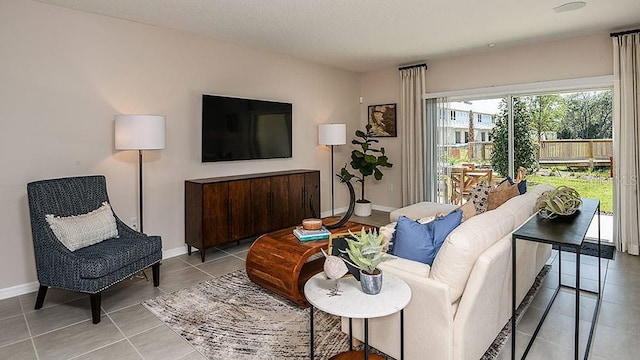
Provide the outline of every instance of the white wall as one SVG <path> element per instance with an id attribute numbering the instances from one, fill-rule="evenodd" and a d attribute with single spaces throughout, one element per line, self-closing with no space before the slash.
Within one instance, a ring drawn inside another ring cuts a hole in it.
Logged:
<path id="1" fill-rule="evenodd" d="M 613 55 L 612 42 L 607 32 L 591 35 L 507 48 L 497 48 L 478 54 L 444 58 L 425 61 L 428 65 L 426 85 L 428 93 L 526 83 L 606 75 L 613 74 Z M 390 159 L 395 165 L 391 171 L 386 171 L 383 180 L 366 190 L 372 203 L 395 207 L 401 206 L 401 149 L 403 121 L 398 117 L 398 138 L 391 138 L 383 140 Z M 362 74 L 362 87 L 361 92 L 366 104 L 377 104 L 399 102 L 400 81 L 397 67 Z M 366 105 L 361 110 L 361 122 L 366 125 Z M 388 186 L 392 182 L 394 189 L 393 193 L 388 191 Z"/>
<path id="2" fill-rule="evenodd" d="M 23 0 L 3 0 L 0 4 L 0 181 L 0 283 L 0 297 L 22 289 L 21 285 L 36 281 L 26 196 L 26 183 L 37 179 L 99 173 L 106 174 L 112 206 L 124 221 L 137 215 L 137 157 L 134 151 L 113 151 L 113 116 L 122 113 L 153 113 L 167 116 L 167 150 L 145 152 L 145 229 L 150 233 L 162 235 L 164 250 L 181 249 L 184 241 L 183 183 L 185 179 L 302 168 L 321 169 L 323 212 L 330 209 L 329 149 L 317 146 L 316 124 L 326 122 L 348 123 L 348 140 L 356 128 L 363 128 L 367 120 L 367 105 L 399 102 L 399 75 L 396 67 L 359 75 L 298 60 L 289 57 L 180 32 Z M 504 49 L 497 48 L 480 54 L 428 60 L 427 91 L 432 92 L 612 74 L 612 45 L 608 34 L 599 34 Z M 294 106 L 294 157 L 290 159 L 200 164 L 200 109 L 202 92 L 292 102 Z M 395 167 L 386 170 L 382 182 L 368 181 L 366 196 L 378 206 L 400 207 L 402 119 L 398 119 L 398 138 L 379 138 Z M 347 162 L 352 145 L 336 146 L 336 168 Z M 336 183 L 336 208 L 347 206 L 346 188 Z M 363 105 L 357 102 L 359 95 L 363 96 Z"/>
<path id="3" fill-rule="evenodd" d="M 401 150 L 401 135 L 404 125 L 399 117 L 399 111 L 397 111 L 397 137 L 379 137 L 379 146 L 384 147 L 390 162 L 394 164 L 392 168 L 380 168 L 384 175 L 382 181 L 377 181 L 371 176 L 367 179 L 364 196 L 378 206 L 396 208 L 401 206 Z M 363 74 L 361 81 L 363 101 L 361 108 L 361 127 L 363 130 L 368 120 L 368 105 L 398 103 L 400 88 L 399 74 L 397 68 L 392 68 L 380 71 Z M 359 183 L 356 183 L 356 190 L 359 191 Z M 393 187 L 389 191 L 389 185 Z"/>
<path id="4" fill-rule="evenodd" d="M 0 201 L 0 296 L 24 290 L 22 285 L 36 281 L 25 184 L 38 179 L 101 173 L 106 175 L 111 203 L 117 214 L 126 221 L 137 214 L 137 153 L 133 151 L 116 152 L 113 148 L 113 115 L 124 113 L 148 113 L 165 115 L 167 120 L 167 150 L 145 152 L 145 231 L 163 236 L 163 250 L 181 249 L 184 243 L 184 179 L 306 168 L 321 170 L 323 211 L 330 210 L 329 150 L 318 146 L 316 124 L 326 122 L 347 122 L 349 134 L 359 125 L 359 75 L 275 54 L 185 33 L 23 0 L 3 0 L 0 4 Z M 219 94 L 291 102 L 294 108 L 294 157 L 289 159 L 200 164 L 200 122 L 202 93 Z M 346 188 L 337 186 L 336 208 L 347 206 Z M 336 151 L 336 165 L 344 163 L 349 152 L 338 147 Z"/>

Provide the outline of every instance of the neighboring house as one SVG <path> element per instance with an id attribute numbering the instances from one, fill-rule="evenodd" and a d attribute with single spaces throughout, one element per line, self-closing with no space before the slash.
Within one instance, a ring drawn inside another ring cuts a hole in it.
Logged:
<path id="1" fill-rule="evenodd" d="M 495 114 L 472 111 L 472 106 L 466 103 L 459 102 L 449 103 L 450 106 L 443 109 L 444 116 L 447 116 L 444 120 L 445 134 L 445 144 L 464 144 L 468 142 L 469 136 L 469 118 L 472 113 L 473 119 L 473 126 L 474 136 L 473 138 L 475 142 L 488 142 L 492 141 L 491 135 L 491 131 L 495 125 Z"/>

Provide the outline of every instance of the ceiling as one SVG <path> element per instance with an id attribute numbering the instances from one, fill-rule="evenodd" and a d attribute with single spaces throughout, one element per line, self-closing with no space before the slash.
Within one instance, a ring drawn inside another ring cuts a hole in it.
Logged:
<path id="1" fill-rule="evenodd" d="M 185 31 L 279 53 L 351 71 L 362 72 L 450 56 L 498 49 L 516 44 L 544 41 L 586 34 L 634 29 L 640 26 L 640 0 L 585 0 L 588 4 L 579 10 L 557 13 L 554 8 L 570 0 L 340 0 L 36 0 L 41 2 L 172 29 Z M 496 44 L 491 49 L 487 44 Z"/>

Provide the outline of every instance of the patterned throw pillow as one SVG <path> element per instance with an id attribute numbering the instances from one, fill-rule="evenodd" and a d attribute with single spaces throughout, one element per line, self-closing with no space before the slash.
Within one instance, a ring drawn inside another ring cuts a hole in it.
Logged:
<path id="1" fill-rule="evenodd" d="M 504 181 L 495 189 L 489 192 L 487 210 L 491 210 L 495 209 L 511 198 L 519 195 L 519 189 L 517 184 L 511 184 L 507 181 Z"/>
<path id="2" fill-rule="evenodd" d="M 484 213 L 487 209 L 489 193 L 493 188 L 487 181 L 484 181 L 478 184 L 477 184 L 475 188 L 470 192 L 470 201 L 472 201 L 476 209 L 476 214 Z"/>
<path id="3" fill-rule="evenodd" d="M 116 222 L 111 207 L 107 202 L 103 202 L 101 207 L 88 213 L 74 216 L 62 217 L 49 214 L 45 215 L 46 220 L 57 238 L 65 247 L 72 251 L 98 243 L 104 240 L 118 236 Z"/>

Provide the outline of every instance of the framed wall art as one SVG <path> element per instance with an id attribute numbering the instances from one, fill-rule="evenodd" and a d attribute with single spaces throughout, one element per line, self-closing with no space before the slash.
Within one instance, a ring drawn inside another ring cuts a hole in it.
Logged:
<path id="1" fill-rule="evenodd" d="M 372 136 L 377 137 L 397 137 L 396 103 L 390 104 L 372 105 L 368 106 L 368 123 L 372 126 L 371 128 Z"/>

